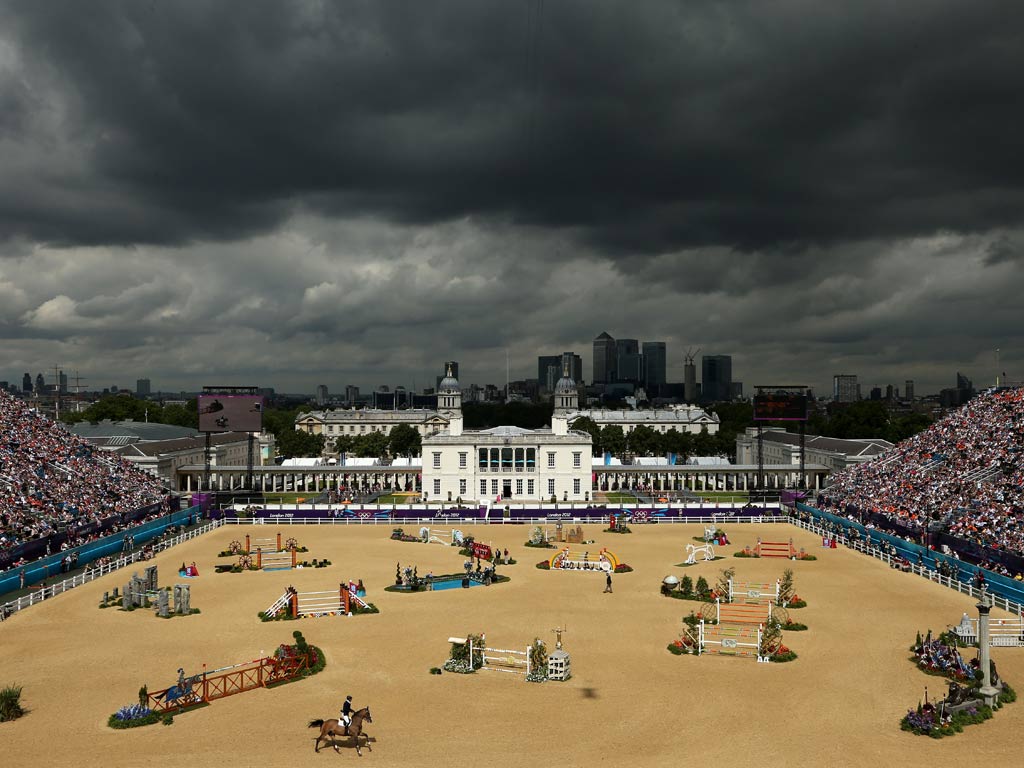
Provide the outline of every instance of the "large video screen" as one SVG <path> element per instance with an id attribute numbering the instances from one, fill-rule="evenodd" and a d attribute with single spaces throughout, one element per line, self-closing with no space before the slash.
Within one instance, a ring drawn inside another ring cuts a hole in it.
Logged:
<path id="1" fill-rule="evenodd" d="M 807 396 L 799 394 L 759 394 L 754 397 L 753 416 L 754 421 L 805 421 L 807 417 Z"/>
<path id="2" fill-rule="evenodd" d="M 198 420 L 200 432 L 260 432 L 262 428 L 263 397 L 255 395 L 226 395 L 204 394 L 198 396 Z"/>

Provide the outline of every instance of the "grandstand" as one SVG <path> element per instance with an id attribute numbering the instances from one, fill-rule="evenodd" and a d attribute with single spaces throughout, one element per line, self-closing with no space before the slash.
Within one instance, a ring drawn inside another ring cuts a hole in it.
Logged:
<path id="1" fill-rule="evenodd" d="M 919 534 L 945 534 L 985 551 L 985 558 L 997 563 L 1008 553 L 1016 562 L 1024 553 L 1024 387 L 993 389 L 979 396 L 914 437 L 904 441 L 874 461 L 837 473 L 819 500 L 819 506 L 846 515 L 866 516 L 875 521 L 889 521 L 898 530 Z"/>
<path id="2" fill-rule="evenodd" d="M 126 522 L 139 510 L 163 501 L 165 497 L 161 484 L 116 455 L 104 454 L 8 393 L 0 392 L 0 570 L 18 565 L 43 554 L 50 542 L 55 548 L 66 542 L 70 546 L 95 536 L 101 531 Z"/>

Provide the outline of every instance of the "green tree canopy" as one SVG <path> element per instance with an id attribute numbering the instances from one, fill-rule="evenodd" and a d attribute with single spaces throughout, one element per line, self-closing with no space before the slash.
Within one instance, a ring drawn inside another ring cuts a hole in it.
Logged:
<path id="1" fill-rule="evenodd" d="M 392 428 L 388 436 L 388 450 L 392 456 L 408 456 L 412 457 L 420 455 L 421 449 L 421 436 L 418 430 L 407 424 L 399 424 Z"/>
<path id="2" fill-rule="evenodd" d="M 633 453 L 640 456 L 649 456 L 661 454 L 662 446 L 661 435 L 650 427 L 645 425 L 640 425 L 631 430 L 626 437 L 629 449 Z"/>
<path id="3" fill-rule="evenodd" d="M 600 430 L 600 439 L 602 452 L 608 452 L 614 455 L 620 455 L 624 453 L 626 449 L 626 438 L 620 425 L 607 425 Z"/>
<path id="4" fill-rule="evenodd" d="M 593 455 L 597 456 L 602 454 L 601 435 L 602 430 L 599 425 L 590 417 L 580 417 L 571 423 L 571 428 L 578 431 L 582 431 L 591 435 L 593 441 L 592 450 Z"/>
<path id="5" fill-rule="evenodd" d="M 280 455 L 291 458 L 306 457 L 318 457 L 322 455 L 326 438 L 322 435 L 315 435 L 296 430 L 293 425 L 291 430 L 283 432 L 277 437 L 277 450 Z"/>

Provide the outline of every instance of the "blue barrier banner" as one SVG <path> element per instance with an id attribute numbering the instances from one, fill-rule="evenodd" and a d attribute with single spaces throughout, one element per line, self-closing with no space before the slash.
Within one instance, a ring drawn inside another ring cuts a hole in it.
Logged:
<path id="1" fill-rule="evenodd" d="M 78 568 L 99 558 L 118 554 L 123 550 L 125 536 L 134 536 L 136 546 L 143 544 L 162 534 L 169 527 L 196 521 L 202 508 L 197 506 L 165 515 L 136 527 L 131 528 L 100 538 L 77 547 L 61 551 L 31 562 L 21 567 L 14 567 L 0 575 L 0 595 L 19 589 L 22 569 L 24 570 L 26 584 L 34 584 L 44 580 L 59 580 L 64 576 L 61 572 L 61 562 L 64 557 L 74 552 L 78 552 Z"/>
<path id="2" fill-rule="evenodd" d="M 819 524 L 825 522 L 838 526 L 850 537 L 850 531 L 855 531 L 858 537 L 877 546 L 884 544 L 894 547 L 901 557 L 906 558 L 911 564 L 924 566 L 935 571 L 942 562 L 952 573 L 953 578 L 966 583 L 973 583 L 979 571 L 983 571 L 990 592 L 1024 605 L 1024 583 L 928 548 L 899 537 L 871 528 L 867 528 L 859 522 L 847 519 L 802 503 L 796 503 L 797 509 L 815 518 Z"/>

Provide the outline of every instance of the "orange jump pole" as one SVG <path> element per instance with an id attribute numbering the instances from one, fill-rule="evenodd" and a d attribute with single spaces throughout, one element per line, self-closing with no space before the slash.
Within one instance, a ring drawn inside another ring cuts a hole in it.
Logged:
<path id="1" fill-rule="evenodd" d="M 291 565 L 292 569 L 295 569 L 297 564 L 297 553 L 294 547 L 291 551 Z"/>
<path id="2" fill-rule="evenodd" d="M 259 546 L 256 551 L 256 569 L 259 570 L 261 569 L 261 559 L 262 551 Z"/>
<path id="3" fill-rule="evenodd" d="M 247 555 L 250 551 L 250 535 L 247 533 L 245 536 L 245 552 Z"/>
<path id="4" fill-rule="evenodd" d="M 277 547 L 277 551 L 282 551 L 281 540 L 281 534 L 282 533 L 278 532 L 276 538 Z"/>

